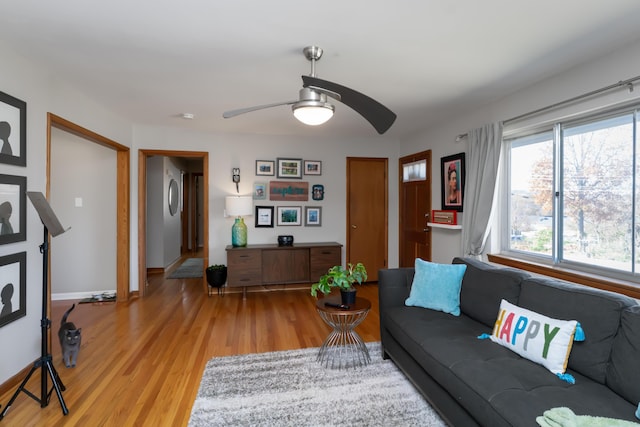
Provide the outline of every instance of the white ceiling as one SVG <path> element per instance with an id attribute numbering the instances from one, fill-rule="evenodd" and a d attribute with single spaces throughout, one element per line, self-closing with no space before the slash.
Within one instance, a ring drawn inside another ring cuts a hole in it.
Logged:
<path id="1" fill-rule="evenodd" d="M 221 118 L 225 110 L 296 99 L 302 84 L 300 76 L 310 72 L 309 63 L 302 54 L 302 47 L 313 44 L 322 47 L 325 53 L 317 65 L 317 76 L 358 90 L 385 104 L 399 116 L 385 136 L 402 139 L 450 115 L 453 110 L 476 108 L 518 89 L 603 54 L 620 45 L 640 39 L 640 0 L 540 0 L 536 1 L 498 0 L 330 0 L 316 1 L 292 0 L 113 0 L 107 1 L 73 0 L 54 1 L 22 0 L 4 3 L 0 7 L 0 39 L 17 52 L 32 59 L 103 104 L 138 123 L 184 127 L 222 132 L 363 137 L 377 136 L 375 129 L 355 112 L 337 101 L 335 118 L 317 129 L 296 122 L 288 105 L 254 112 L 229 119 Z M 196 119 L 190 121 L 180 118 L 181 113 L 193 113 Z"/>

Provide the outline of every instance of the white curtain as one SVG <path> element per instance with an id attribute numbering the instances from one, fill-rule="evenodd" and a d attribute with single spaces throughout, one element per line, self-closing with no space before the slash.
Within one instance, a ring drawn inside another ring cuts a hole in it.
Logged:
<path id="1" fill-rule="evenodd" d="M 495 193 L 500 156 L 503 126 L 501 121 L 472 130 L 468 132 L 468 145 L 466 159 L 466 173 L 464 203 L 462 239 L 463 251 L 464 256 L 479 258 L 483 252 L 489 231 L 488 227 Z"/>

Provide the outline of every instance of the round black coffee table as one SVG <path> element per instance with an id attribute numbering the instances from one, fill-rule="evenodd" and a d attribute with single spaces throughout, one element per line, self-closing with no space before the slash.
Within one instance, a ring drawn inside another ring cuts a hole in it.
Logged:
<path id="1" fill-rule="evenodd" d="M 371 302 L 364 298 L 357 297 L 355 304 L 351 304 L 348 309 L 327 306 L 326 303 L 335 304 L 341 304 L 340 296 L 330 296 L 317 300 L 316 306 L 321 318 L 333 329 L 320 348 L 317 360 L 326 367 L 341 369 L 350 367 L 354 368 L 369 364 L 371 360 L 367 347 L 359 335 L 354 330 L 366 317 L 371 307 Z"/>

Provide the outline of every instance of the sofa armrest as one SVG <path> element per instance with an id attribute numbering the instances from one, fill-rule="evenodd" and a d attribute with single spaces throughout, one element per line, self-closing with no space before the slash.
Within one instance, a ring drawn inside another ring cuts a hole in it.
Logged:
<path id="1" fill-rule="evenodd" d="M 381 315 L 387 308 L 400 306 L 404 306 L 405 301 L 409 296 L 414 275 L 414 268 L 394 268 L 392 269 L 383 269 L 379 270 L 378 288 L 380 313 Z"/>

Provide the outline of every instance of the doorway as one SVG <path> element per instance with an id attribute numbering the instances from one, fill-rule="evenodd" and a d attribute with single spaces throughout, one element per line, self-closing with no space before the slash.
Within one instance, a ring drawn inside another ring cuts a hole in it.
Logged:
<path id="1" fill-rule="evenodd" d="M 78 125 L 52 113 L 47 113 L 47 170 L 46 195 L 47 199 L 51 200 L 51 165 L 52 129 L 55 128 L 74 135 L 90 143 L 98 144 L 116 152 L 116 186 L 119 190 L 116 195 L 115 203 L 116 207 L 116 281 L 117 302 L 127 302 L 130 295 L 129 273 L 130 269 L 130 234 L 129 221 L 130 209 L 129 205 L 130 197 L 130 153 L 129 148 L 105 137 Z"/>
<path id="2" fill-rule="evenodd" d="M 427 225 L 431 209 L 431 149 L 422 152 L 399 158 L 399 251 L 399 267 L 414 267 L 416 257 L 427 261 L 431 261 L 431 234 Z"/>
<path id="3" fill-rule="evenodd" d="M 169 150 L 144 150 L 140 149 L 138 159 L 138 240 L 139 288 L 140 296 L 144 296 L 148 284 L 147 275 L 147 203 L 147 159 L 156 156 L 182 158 L 188 161 L 198 161 L 202 163 L 201 180 L 201 200 L 199 213 L 202 217 L 202 234 L 203 247 L 202 251 L 203 269 L 208 265 L 208 167 L 208 152 L 177 151 Z M 202 281 L 203 292 L 207 292 L 208 287 L 205 275 L 203 270 Z M 187 251 L 184 240 L 181 240 L 181 251 Z M 188 217 L 183 219 L 183 224 L 188 221 Z"/>
<path id="4" fill-rule="evenodd" d="M 388 242 L 388 158 L 363 158 L 347 157 L 347 250 L 346 259 L 347 263 L 354 263 L 361 262 L 365 265 L 368 275 L 368 281 L 378 281 L 378 270 L 387 267 Z"/>

